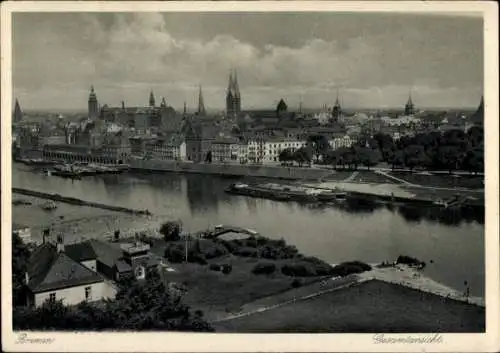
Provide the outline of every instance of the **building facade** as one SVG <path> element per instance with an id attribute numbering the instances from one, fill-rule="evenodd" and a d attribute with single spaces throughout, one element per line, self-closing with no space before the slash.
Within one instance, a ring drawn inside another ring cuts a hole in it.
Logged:
<path id="1" fill-rule="evenodd" d="M 239 162 L 239 141 L 234 138 L 216 138 L 212 143 L 211 148 L 212 156 L 212 160 L 214 163 L 223 162 L 232 162 L 234 163 Z"/>
<path id="2" fill-rule="evenodd" d="M 172 135 L 164 137 L 158 137 L 154 139 L 151 139 L 145 142 L 145 154 L 144 158 L 149 159 L 161 160 L 176 161 L 185 161 L 187 157 L 186 148 L 186 143 L 183 135 Z"/>

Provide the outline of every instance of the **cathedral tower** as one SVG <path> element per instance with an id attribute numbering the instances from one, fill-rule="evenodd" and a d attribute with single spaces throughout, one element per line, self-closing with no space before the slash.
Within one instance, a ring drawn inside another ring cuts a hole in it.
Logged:
<path id="1" fill-rule="evenodd" d="M 99 115 L 99 108 L 97 98 L 94 89 L 93 85 L 92 85 L 88 100 L 88 118 L 91 120 L 96 120 Z"/>
<path id="2" fill-rule="evenodd" d="M 409 116 L 415 114 L 415 107 L 412 101 L 411 92 L 412 91 L 410 91 L 408 100 L 405 106 L 405 112 L 404 110 L 405 115 Z"/>
<path id="3" fill-rule="evenodd" d="M 235 116 L 241 112 L 241 97 L 238 83 L 236 70 L 230 72 L 228 86 L 226 96 L 226 112 L 228 116 Z"/>
<path id="4" fill-rule="evenodd" d="M 342 108 L 339 99 L 339 94 L 337 89 L 337 95 L 335 103 L 332 109 L 331 115 L 334 122 L 338 122 L 341 119 L 342 115 Z"/>

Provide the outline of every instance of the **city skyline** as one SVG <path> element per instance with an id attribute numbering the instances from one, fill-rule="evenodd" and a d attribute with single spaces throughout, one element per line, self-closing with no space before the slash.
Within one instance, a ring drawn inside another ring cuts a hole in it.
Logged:
<path id="1" fill-rule="evenodd" d="M 339 88 L 344 106 L 356 108 L 395 108 L 405 106 L 410 89 L 417 108 L 471 108 L 477 106 L 483 90 L 482 18 L 408 14 L 339 14 L 333 13 L 271 14 L 145 13 L 123 14 L 42 14 L 30 13 L 13 15 L 13 92 L 24 109 L 85 109 L 90 85 L 94 85 L 100 103 L 118 107 L 124 100 L 127 106 L 145 106 L 151 90 L 157 99 L 165 98 L 168 105 L 180 110 L 185 100 L 191 109 L 197 106 L 198 86 L 202 86 L 206 110 L 224 110 L 228 75 L 231 69 L 237 69 L 240 84 L 242 110 L 272 107 L 283 97 L 292 109 L 301 102 L 304 108 L 333 106 Z M 38 32 L 28 33 L 29 24 L 37 23 Z"/>

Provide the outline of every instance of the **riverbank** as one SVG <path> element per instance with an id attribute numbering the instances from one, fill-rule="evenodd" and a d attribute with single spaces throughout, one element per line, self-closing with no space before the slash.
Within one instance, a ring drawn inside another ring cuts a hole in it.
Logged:
<path id="1" fill-rule="evenodd" d="M 14 193 L 46 199 L 59 202 L 66 203 L 74 205 L 83 206 L 93 207 L 111 211 L 127 213 L 141 215 L 150 215 L 150 212 L 147 210 L 140 210 L 129 208 L 117 206 L 109 205 L 101 203 L 86 201 L 78 198 L 62 196 L 58 194 L 45 193 L 28 189 L 18 188 L 13 187 L 12 192 Z"/>
<path id="2" fill-rule="evenodd" d="M 240 177 L 271 178 L 293 180 L 309 179 L 314 180 L 330 175 L 332 171 L 328 169 L 289 167 L 258 165 L 220 164 L 197 163 L 179 162 L 156 160 L 150 160 L 132 159 L 129 164 L 131 170 L 138 172 L 164 172 L 185 173 L 233 176 Z"/>
<path id="3" fill-rule="evenodd" d="M 328 182 L 326 183 L 303 183 L 302 185 L 268 184 L 248 184 L 238 183 L 230 185 L 225 191 L 230 194 L 239 195 L 283 201 L 295 201 L 312 203 L 319 202 L 336 203 L 348 201 L 373 202 L 378 202 L 394 204 L 404 204 L 431 207 L 454 208 L 484 207 L 484 194 L 481 196 L 474 192 L 458 195 L 452 190 L 445 190 L 422 188 L 416 185 L 406 186 L 391 184 L 367 184 L 344 182 Z"/>

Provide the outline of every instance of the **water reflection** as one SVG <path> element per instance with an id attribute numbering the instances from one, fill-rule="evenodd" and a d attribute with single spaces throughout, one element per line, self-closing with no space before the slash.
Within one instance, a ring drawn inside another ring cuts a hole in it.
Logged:
<path id="1" fill-rule="evenodd" d="M 305 204 L 285 202 L 231 195 L 223 191 L 235 180 L 204 175 L 152 174 L 139 173 L 90 177 L 72 182 L 67 179 L 46 176 L 13 166 L 13 186 L 80 198 L 109 204 L 149 210 L 157 216 L 182 220 L 186 229 L 194 231 L 218 224 L 232 224 L 257 230 L 264 235 L 275 238 L 283 238 L 288 242 L 297 246 L 304 254 L 316 256 L 332 263 L 357 259 L 367 262 L 375 262 L 394 259 L 402 254 L 416 257 L 428 263 L 431 258 L 436 262 L 425 270 L 435 279 L 451 286 L 460 287 L 465 278 L 474 285 L 475 290 L 480 296 L 484 288 L 484 211 L 466 210 L 459 211 L 403 205 L 384 205 L 364 200 L 349 201 L 342 204 Z M 46 224 L 47 216 L 40 212 L 21 212 L 22 208 L 17 207 L 16 215 L 30 217 L 30 224 Z M 95 234 L 102 234 L 107 230 L 105 225 L 95 224 Z M 81 209 L 74 207 L 74 213 L 81 213 Z M 100 210 L 93 209 L 91 214 L 99 214 Z M 20 217 L 16 222 L 24 223 Z"/>

